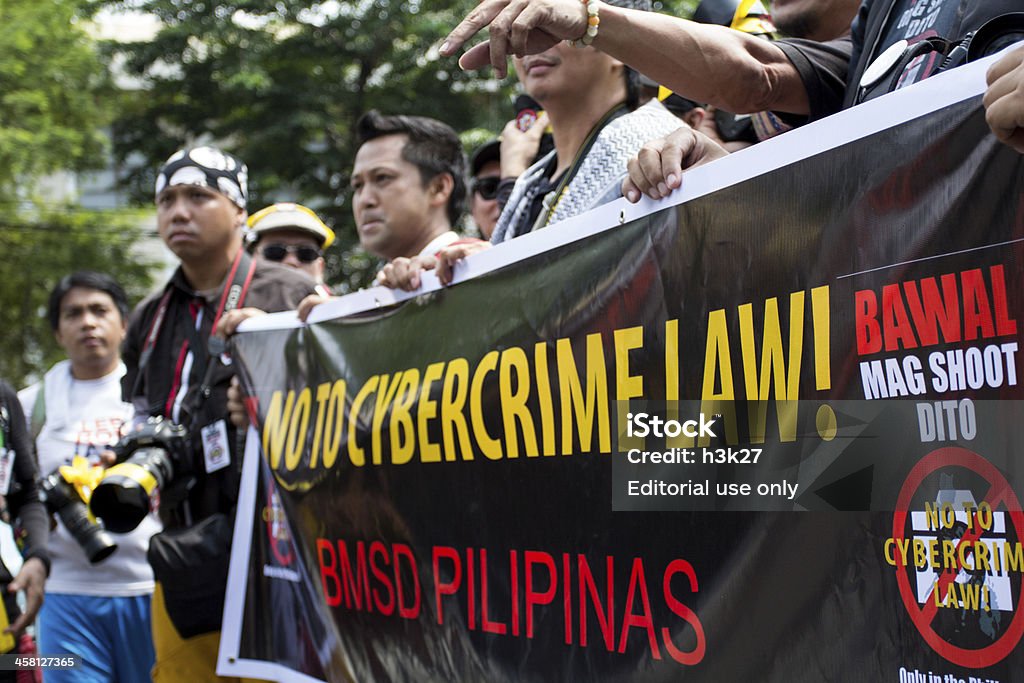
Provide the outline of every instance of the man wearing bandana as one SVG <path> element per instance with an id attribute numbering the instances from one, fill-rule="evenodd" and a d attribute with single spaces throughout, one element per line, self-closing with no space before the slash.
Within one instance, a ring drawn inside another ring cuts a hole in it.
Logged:
<path id="1" fill-rule="evenodd" d="M 152 621 L 156 658 L 153 681 L 214 681 L 219 634 L 226 580 L 232 522 L 238 494 L 242 454 L 236 450 L 236 433 L 227 419 L 226 392 L 233 373 L 230 360 L 212 333 L 221 316 L 245 306 L 272 312 L 294 309 L 304 297 L 315 292 L 310 278 L 279 264 L 253 259 L 243 249 L 243 228 L 246 219 L 247 168 L 240 160 L 211 146 L 179 151 L 167 160 L 156 180 L 158 234 L 181 263 L 165 287 L 139 305 L 129 323 L 123 356 L 127 371 L 122 383 L 123 397 L 134 405 L 136 426 L 155 416 L 188 428 L 185 462 L 174 462 L 175 476 L 159 491 L 159 512 L 165 530 L 152 538 L 148 557 L 157 582 L 152 605 Z"/>

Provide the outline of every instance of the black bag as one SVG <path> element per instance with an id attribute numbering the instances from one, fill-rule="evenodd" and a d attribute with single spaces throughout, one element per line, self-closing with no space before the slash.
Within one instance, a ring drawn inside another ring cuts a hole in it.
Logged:
<path id="1" fill-rule="evenodd" d="M 182 639 L 220 630 L 226 591 L 233 525 L 228 515 L 217 513 L 188 528 L 164 531 L 152 537 L 147 555 L 157 582 L 161 583 L 168 615 Z"/>

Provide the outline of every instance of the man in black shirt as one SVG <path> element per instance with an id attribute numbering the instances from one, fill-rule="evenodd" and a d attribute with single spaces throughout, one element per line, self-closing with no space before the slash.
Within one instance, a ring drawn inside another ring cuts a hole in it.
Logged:
<path id="1" fill-rule="evenodd" d="M 129 323 L 123 356 L 127 371 L 122 385 L 124 398 L 134 404 L 137 425 L 153 416 L 187 427 L 189 434 L 184 461 L 174 462 L 175 476 L 160 492 L 160 516 L 166 531 L 153 537 L 148 555 L 158 584 L 153 598 L 153 628 L 156 660 L 153 681 L 214 681 L 232 521 L 238 493 L 242 453 L 236 450 L 235 430 L 227 419 L 226 392 L 234 371 L 221 343 L 211 335 L 220 318 L 245 306 L 272 312 L 290 310 L 315 289 L 312 279 L 283 265 L 253 259 L 243 250 L 242 228 L 246 220 L 247 168 L 240 160 L 215 148 L 202 147 L 178 152 L 165 163 L 156 182 L 158 233 L 181 263 L 164 289 L 140 304 Z"/>
<path id="2" fill-rule="evenodd" d="M 0 380 L 0 520 L 10 523 L 17 517 L 24 532 L 23 564 L 17 576 L 12 577 L 8 569 L 0 561 L 0 579 L 3 592 L 1 609 L 5 615 L 4 624 L 0 625 L 0 653 L 17 652 L 17 640 L 27 626 L 33 623 L 43 603 L 44 585 L 49 572 L 50 562 L 46 549 L 49 537 L 48 517 L 44 505 L 40 500 L 37 482 L 38 473 L 23 411 L 14 391 L 6 382 Z M 16 600 L 16 593 L 21 590 L 25 591 L 25 609 L 21 613 Z M 15 681 L 14 672 L 0 672 L 0 681 Z"/>
<path id="3" fill-rule="evenodd" d="M 738 113 L 775 111 L 817 119 L 880 93 L 915 82 L 937 72 L 953 45 L 997 18 L 1020 8 L 1016 0 L 864 0 L 849 37 L 822 43 L 804 40 L 764 41 L 724 27 L 696 23 L 664 15 L 628 10 L 595 0 L 582 5 L 576 0 L 539 0 L 529 3 L 511 3 L 507 0 L 483 0 L 446 39 L 440 53 L 451 56 L 476 32 L 488 26 L 491 39 L 472 48 L 459 59 L 463 68 L 474 69 L 491 64 L 500 76 L 507 70 L 507 55 L 538 54 L 560 40 L 577 40 L 588 31 L 588 16 L 598 16 L 598 28 L 590 44 L 683 96 Z M 685 129 L 646 145 L 630 168 L 630 178 L 622 189 L 629 200 L 638 201 L 641 192 L 659 199 L 681 185 L 681 169 L 703 160 L 708 152 L 700 137 Z M 956 64 L 965 55 L 963 51 L 952 55 Z M 1021 27 L 1006 26 L 1002 30 L 1011 33 Z M 876 67 L 863 77 L 873 63 Z"/>

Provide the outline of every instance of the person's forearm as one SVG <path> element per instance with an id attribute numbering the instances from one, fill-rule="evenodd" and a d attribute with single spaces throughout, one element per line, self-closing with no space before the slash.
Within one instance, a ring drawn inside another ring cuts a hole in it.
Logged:
<path id="1" fill-rule="evenodd" d="M 801 114 L 808 114 L 807 95 L 798 72 L 782 51 L 770 42 L 741 32 L 719 26 L 706 25 L 655 13 L 627 10 L 602 3 L 600 10 L 600 30 L 592 45 L 659 83 L 692 100 L 713 105 L 734 113 L 750 113 L 769 110 Z"/>
<path id="2" fill-rule="evenodd" d="M 22 505 L 17 513 L 25 534 L 24 547 L 21 554 L 26 558 L 37 557 L 44 563 L 48 572 L 50 561 L 46 548 L 49 538 L 49 516 L 43 503 L 37 500 Z"/>

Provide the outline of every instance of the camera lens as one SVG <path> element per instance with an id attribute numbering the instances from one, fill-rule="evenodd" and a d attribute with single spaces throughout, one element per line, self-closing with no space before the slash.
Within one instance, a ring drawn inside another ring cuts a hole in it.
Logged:
<path id="1" fill-rule="evenodd" d="M 162 448 L 151 447 L 139 449 L 127 460 L 109 469 L 101 482 L 92 493 L 90 507 L 94 515 L 103 519 L 107 528 L 116 533 L 126 533 L 136 528 L 151 510 L 151 498 L 174 476 L 170 455 Z"/>
<path id="2" fill-rule="evenodd" d="M 73 486 L 67 483 L 61 475 L 55 472 L 46 477 L 41 483 L 41 489 L 48 508 L 57 515 L 69 533 L 79 545 L 91 563 L 98 563 L 117 550 L 118 545 L 106 531 L 89 517 L 89 510 Z"/>
<path id="3" fill-rule="evenodd" d="M 1015 12 L 1001 15 L 990 20 L 980 27 L 971 39 L 968 51 L 968 61 L 973 61 L 998 52 L 1004 48 L 1024 39 L 1024 13 Z"/>

